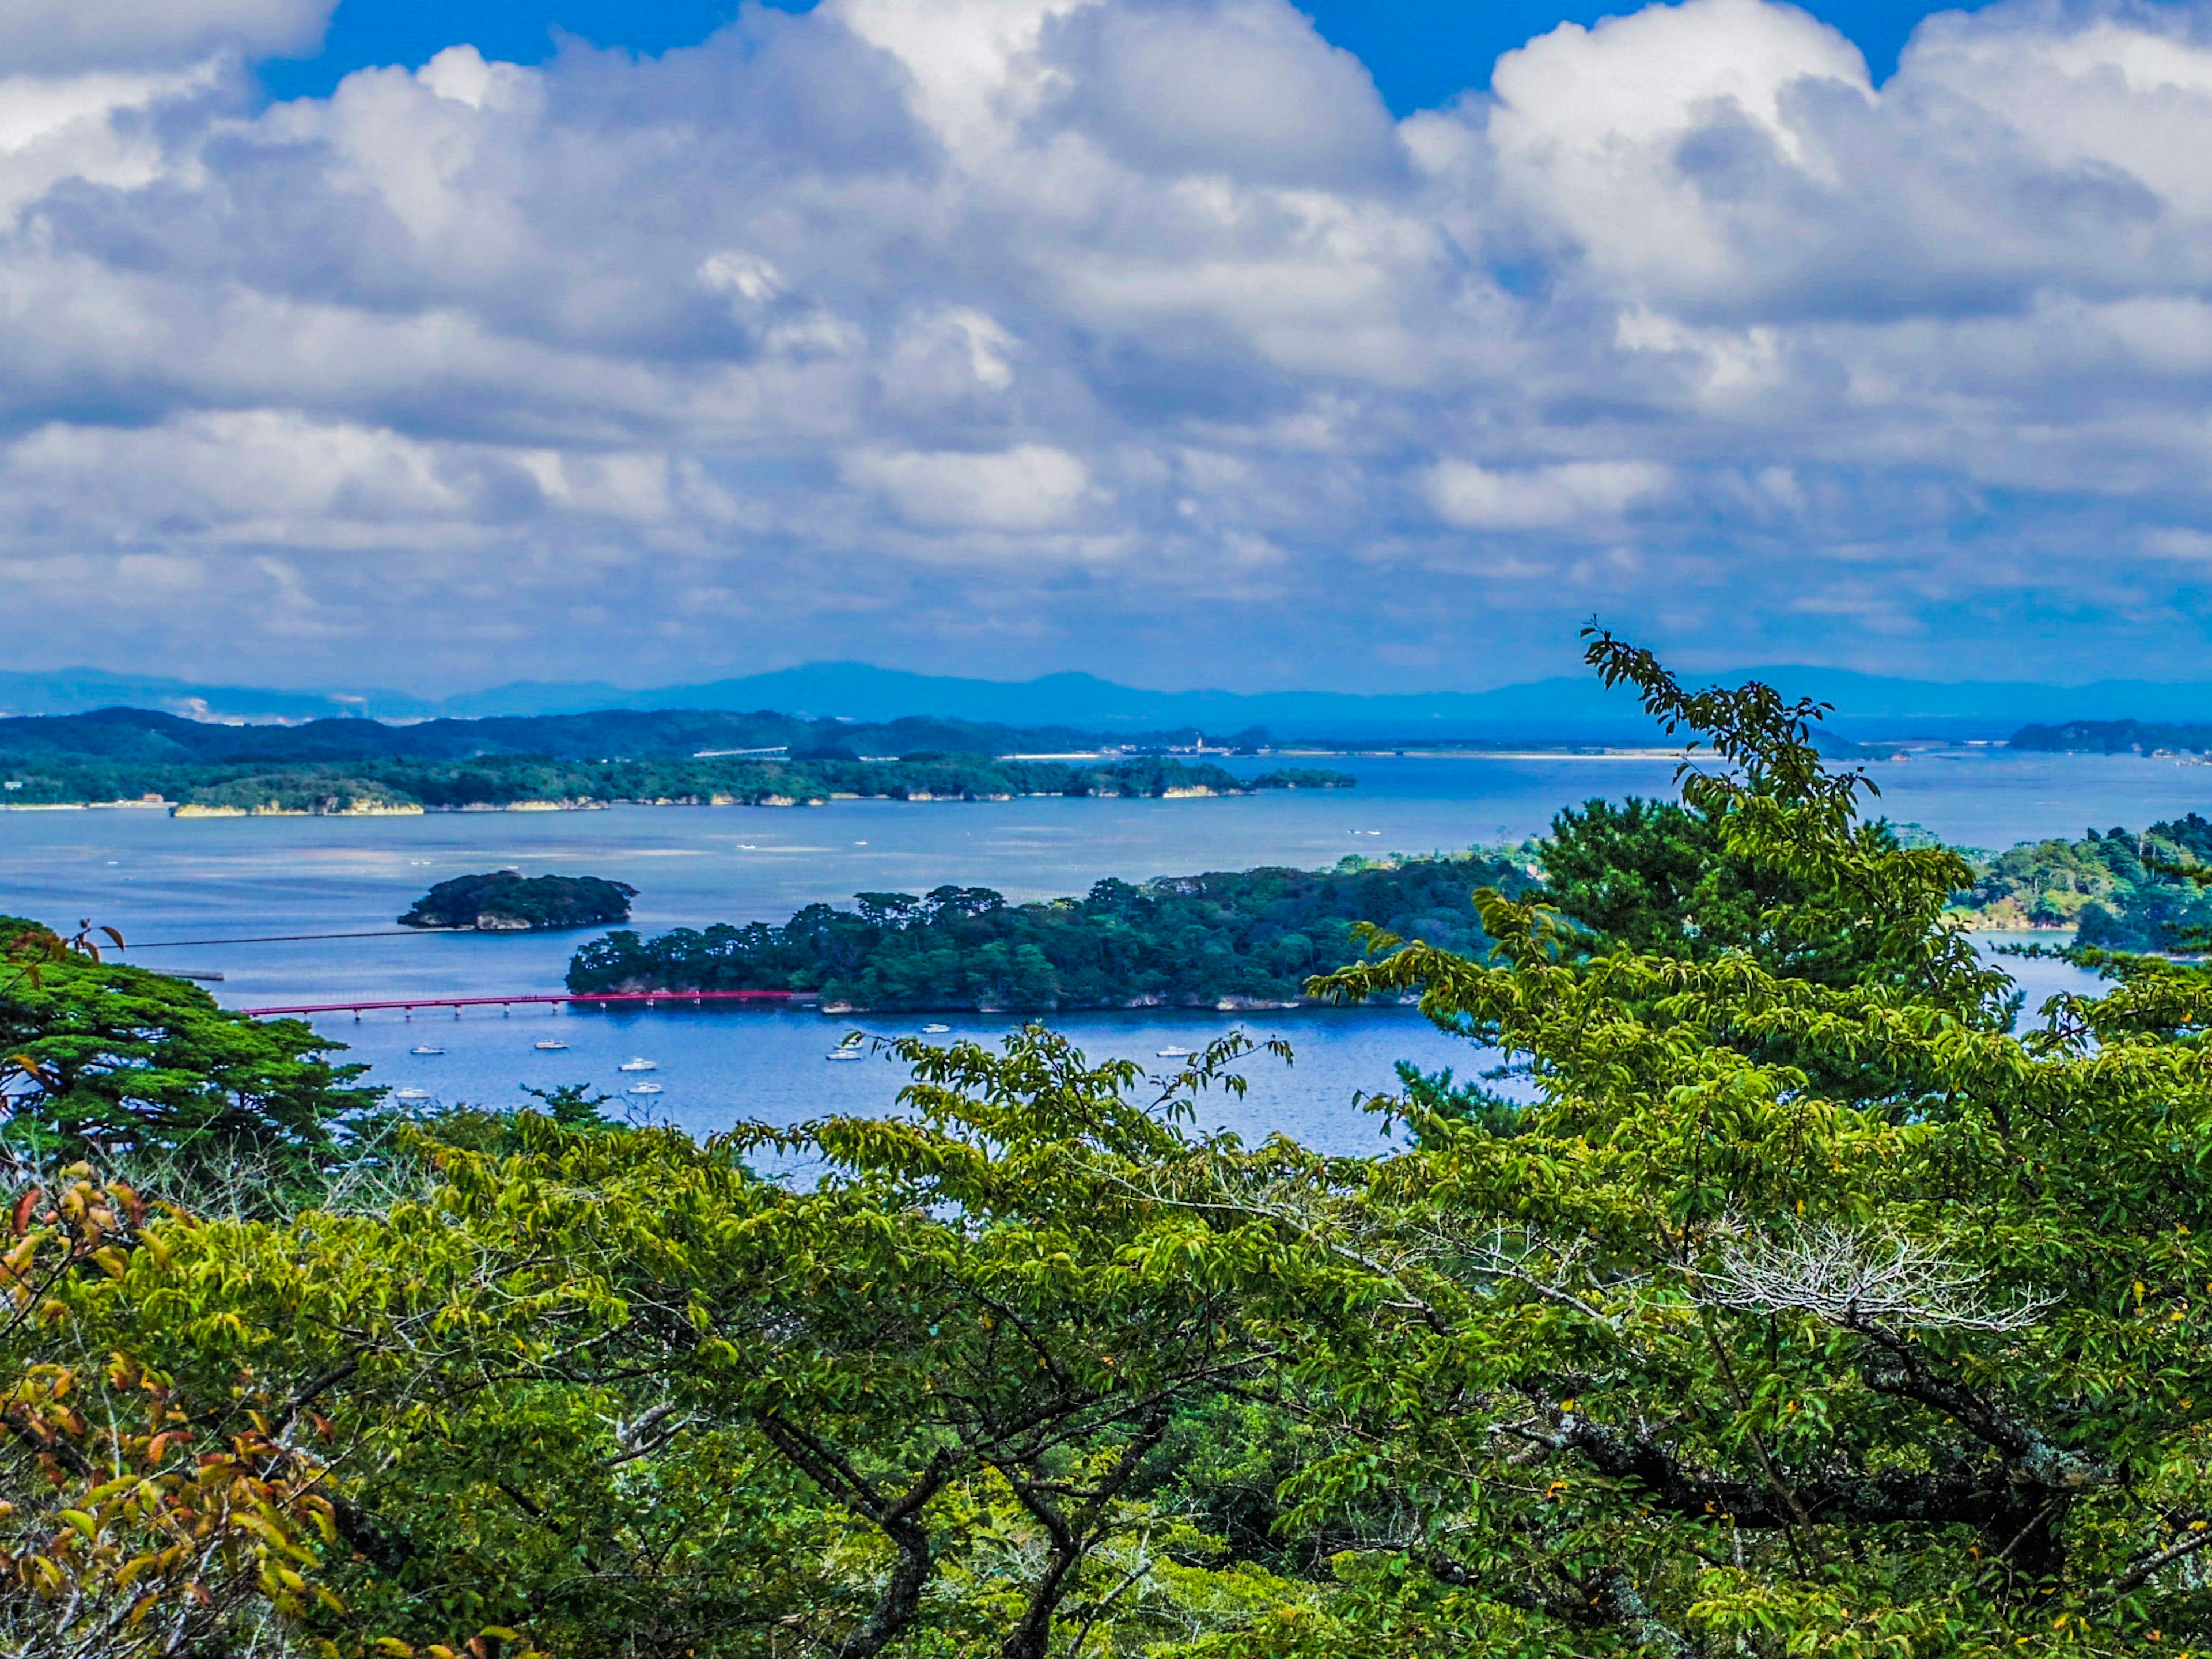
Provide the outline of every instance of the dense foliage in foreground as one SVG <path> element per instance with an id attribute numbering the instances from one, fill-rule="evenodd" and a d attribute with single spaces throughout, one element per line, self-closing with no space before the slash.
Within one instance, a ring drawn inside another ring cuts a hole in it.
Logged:
<path id="1" fill-rule="evenodd" d="M 709 1142 L 606 1126 L 571 1101 L 404 1127 L 323 1179 L 310 1206 L 222 1202 L 232 1186 L 169 1170 L 172 1206 L 91 1168 L 46 1173 L 0 1218 L 0 1652 L 36 1659 L 538 1651 L 605 1659 L 995 1655 L 1020 1659 L 1824 1659 L 2189 1653 L 2212 1643 L 2212 980 L 2164 962 L 2119 963 L 2108 996 L 2059 998 L 2023 1034 L 2003 982 L 1942 923 L 1971 871 L 1855 822 L 1857 781 L 1825 773 L 1804 741 L 1810 711 L 1759 689 L 1689 696 L 1644 657 L 1601 638 L 1592 652 L 1661 715 L 1697 726 L 1737 766 L 1735 783 L 1692 777 L 1685 805 L 1711 834 L 1710 854 L 1773 886 L 1776 902 L 1733 949 L 1662 900 L 1626 908 L 1649 944 L 1564 929 L 1552 912 L 1490 890 L 1479 905 L 1495 954 L 1486 961 L 1425 943 L 1327 977 L 1346 999 L 1415 993 L 1435 1019 L 1504 1048 L 1522 1076 L 1521 1107 L 1417 1088 L 1394 1108 L 1413 1133 L 1371 1158 L 1200 1131 L 1231 1054 L 1149 1085 L 1036 1030 L 1002 1051 L 902 1044 L 913 1070 L 900 1116 L 826 1120 Z M 1696 894 L 1705 877 L 1670 863 L 1621 868 L 1622 892 Z M 1672 860 L 1703 830 L 1613 837 L 1623 857 Z M 820 1177 L 770 1181 L 748 1167 L 794 1158 Z"/>
<path id="2" fill-rule="evenodd" d="M 52 1163 L 86 1157 L 139 1158 L 149 1155 L 248 1159 L 290 1178 L 307 1176 L 338 1152 L 331 1125 L 374 1107 L 379 1093 L 356 1086 L 362 1066 L 334 1065 L 325 1057 L 337 1048 L 300 1020 L 254 1021 L 219 1008 L 205 991 L 185 981 L 106 960 L 88 935 L 67 942 L 38 923 L 0 915 L 0 1101 L 6 1107 L 4 1147 L 16 1157 Z"/>
<path id="3" fill-rule="evenodd" d="M 1480 884 L 1518 892 L 1534 883 L 1530 870 L 1505 855 L 1370 863 L 1352 859 L 1334 872 L 1268 868 L 1129 883 L 1102 880 L 1083 898 L 1011 905 L 992 889 L 941 887 L 927 895 L 862 893 L 855 910 L 813 904 L 779 927 L 763 923 L 677 930 L 647 940 L 626 930 L 587 943 L 574 954 L 567 980 L 572 991 L 637 988 L 806 990 L 867 1010 L 1021 1010 L 1297 1002 L 1308 976 L 1359 955 L 1356 929 L 1364 922 L 1466 950 L 1483 937 L 1468 896 Z"/>

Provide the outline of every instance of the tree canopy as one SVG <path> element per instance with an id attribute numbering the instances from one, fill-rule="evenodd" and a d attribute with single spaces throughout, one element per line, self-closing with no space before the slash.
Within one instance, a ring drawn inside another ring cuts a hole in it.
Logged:
<path id="1" fill-rule="evenodd" d="M 90 1158 L 107 1164 L 150 1156 L 187 1162 L 245 1158 L 285 1170 L 335 1155 L 340 1120 L 373 1109 L 381 1091 L 354 1086 L 364 1066 L 332 1064 L 325 1056 L 341 1048 L 299 1020 L 259 1021 L 220 1008 L 205 991 L 185 981 L 104 959 L 81 938 L 76 950 L 40 923 L 0 916 L 0 1099 L 6 1106 L 0 1149 L 32 1163 Z"/>
<path id="2" fill-rule="evenodd" d="M 635 887 L 596 877 L 524 876 L 510 870 L 452 878 L 437 884 L 397 920 L 409 927 L 490 930 L 570 928 L 627 921 Z"/>
<path id="3" fill-rule="evenodd" d="M 1465 856 L 1376 862 L 1352 858 L 1328 872 L 1274 868 L 1159 878 L 1141 884 L 1102 879 L 1085 896 L 1010 905 L 995 890 L 945 885 L 925 894 L 860 893 L 852 909 L 811 904 L 780 927 L 764 923 L 675 930 L 647 940 L 623 930 L 586 943 L 574 955 L 567 980 L 572 991 L 633 988 L 805 990 L 865 1009 L 1041 1011 L 1164 1005 L 1296 1004 L 1310 975 L 1358 954 L 1358 927 L 1372 922 L 1458 948 L 1476 949 L 1482 937 L 1468 896 L 1481 883 L 1518 892 L 1534 881 L 1523 860 L 1496 851 Z"/>

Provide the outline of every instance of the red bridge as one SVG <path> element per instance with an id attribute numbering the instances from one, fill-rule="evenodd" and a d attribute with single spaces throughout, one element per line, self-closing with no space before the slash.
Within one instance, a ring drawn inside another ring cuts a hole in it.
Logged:
<path id="1" fill-rule="evenodd" d="M 427 997 L 249 1008 L 236 1011 L 249 1017 L 307 1015 L 350 1012 L 357 1019 L 363 1012 L 399 1010 L 410 1015 L 415 1010 L 453 1008 L 457 1018 L 464 1007 L 555 1004 L 568 1004 L 602 1008 L 632 1006 L 695 1006 L 725 1002 L 773 1004 L 813 1000 L 812 994 L 776 990 L 738 990 L 731 991 L 665 991 L 501 995 L 442 998 Z"/>

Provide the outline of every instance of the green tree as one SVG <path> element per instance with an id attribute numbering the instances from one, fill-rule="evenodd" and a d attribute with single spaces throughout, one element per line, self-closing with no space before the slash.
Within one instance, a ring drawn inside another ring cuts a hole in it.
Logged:
<path id="1" fill-rule="evenodd" d="M 1418 990 L 1432 1018 L 1486 1035 L 1525 1064 L 1540 1097 L 1510 1138 L 1428 1115 L 1419 1148 L 1385 1164 L 1355 1202 L 1312 1211 L 1404 1286 L 1398 1326 L 1370 1361 L 1318 1358 L 1302 1376 L 1309 1422 L 1328 1422 L 1334 1448 L 1291 1481 L 1309 1524 L 1334 1516 L 1359 1540 L 1298 1644 L 1231 1643 L 1229 1650 L 1698 1655 L 2112 1654 L 2187 1649 L 2212 1638 L 2212 1601 L 2197 1552 L 2212 1540 L 2205 1399 L 2212 1100 L 2200 1056 L 2212 1000 L 2205 978 L 2162 964 L 2102 999 L 2056 998 L 2032 1032 L 2012 1034 L 2002 987 L 1941 919 L 1960 861 L 1860 833 L 1856 780 L 1824 772 L 1796 710 L 1759 691 L 1689 696 L 1647 656 L 1599 635 L 1591 659 L 1608 678 L 1632 681 L 1654 714 L 1706 732 L 1726 771 L 1686 781 L 1686 805 L 1718 826 L 1723 853 L 1789 878 L 1823 923 L 1849 917 L 1880 967 L 1839 983 L 1787 975 L 1749 949 L 1577 948 L 1552 912 L 1486 892 L 1479 900 L 1497 954 L 1483 963 L 1417 945 L 1328 980 L 1344 997 Z M 1875 1081 L 1836 1089 L 1778 1052 Z M 1379 1486 L 1397 1500 L 1384 1525 L 1361 1520 Z"/>
<path id="2" fill-rule="evenodd" d="M 302 1176 L 338 1155 L 337 1128 L 347 1117 L 372 1109 L 381 1091 L 353 1085 L 365 1066 L 333 1064 L 325 1057 L 339 1048 L 298 1020 L 256 1021 L 220 1008 L 205 992 L 186 981 L 61 948 L 58 936 L 37 923 L 0 918 L 8 962 L 0 968 L 0 1099 L 5 1106 L 4 1142 L 17 1158 L 40 1163 L 155 1157 L 186 1166 L 243 1158 L 260 1163 L 284 1180 Z"/>
<path id="3" fill-rule="evenodd" d="M 1711 960 L 1729 951 L 1747 952 L 1776 974 L 1832 984 L 1852 983 L 1887 967 L 1878 938 L 1862 927 L 1848 896 L 1821 887 L 1744 841 L 1724 819 L 1683 804 L 1631 799 L 1617 805 L 1596 799 L 1559 814 L 1538 852 L 1545 873 L 1545 902 L 1597 935 L 1599 949 L 1661 953 L 1692 960 Z M 1896 840 L 1886 824 L 1855 824 L 1853 832 L 1872 853 L 1893 848 Z"/>
<path id="4" fill-rule="evenodd" d="M 204 1653 L 245 1653 L 254 1642 L 426 1644 L 476 1631 L 486 1652 L 518 1632 L 563 1656 L 990 1653 L 1037 1659 L 1098 1635 L 1156 1641 L 1229 1620 L 1249 1575 L 1201 1570 L 1194 1601 L 1179 1563 L 1218 1559 L 1224 1548 L 1158 1501 L 1170 1430 L 1280 1364 L 1285 1330 L 1331 1328 L 1356 1350 L 1371 1291 L 1356 1265 L 1285 1237 L 1274 1218 L 1204 1201 L 1213 1191 L 1316 1179 L 1320 1162 L 1298 1149 L 1186 1136 L 1170 1121 L 1191 1091 L 1216 1084 L 1235 1044 L 1200 1058 L 1160 1097 L 1127 1063 L 1091 1067 L 1059 1037 L 1030 1029 L 1003 1048 L 902 1047 L 915 1077 L 897 1120 L 831 1120 L 701 1146 L 672 1131 L 567 1127 L 524 1112 L 490 1145 L 475 1121 L 407 1127 L 401 1138 L 438 1177 L 413 1198 L 370 1211 L 264 1219 L 149 1213 L 131 1196 L 25 1194 L 32 1243 L 8 1259 L 21 1318 L 0 1324 L 0 1373 L 37 1412 L 0 1443 L 0 1549 L 50 1564 L 0 1585 L 0 1631 L 83 1605 L 127 1616 L 116 1576 L 175 1526 L 114 1500 L 149 1480 L 189 1504 L 194 1459 L 229 1446 L 222 1470 L 270 1493 L 270 1513 L 223 1524 L 228 1574 L 210 1585 L 222 1618 L 193 1613 L 189 1553 L 149 1582 L 158 1607 L 189 1613 Z M 811 1158 L 820 1178 L 787 1185 L 753 1176 L 747 1157 Z M 39 1254 L 90 1203 L 96 1231 L 67 1259 Z M 91 1526 L 101 1553 L 53 1552 Z"/>

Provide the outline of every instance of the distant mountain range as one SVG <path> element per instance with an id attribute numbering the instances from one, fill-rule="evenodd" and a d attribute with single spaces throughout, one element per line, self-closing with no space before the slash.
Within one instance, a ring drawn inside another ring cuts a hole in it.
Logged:
<path id="1" fill-rule="evenodd" d="M 1584 676 L 1551 678 L 1473 693 L 1167 692 L 1127 687 L 1079 672 L 1014 682 L 929 675 L 854 663 L 820 663 L 708 683 L 641 690 L 594 683 L 520 683 L 434 701 L 386 690 L 326 693 L 222 686 L 87 669 L 0 672 L 0 714 L 66 714 L 117 706 L 151 708 L 207 720 L 295 721 L 353 714 L 393 720 L 576 714 L 600 710 L 761 710 L 872 722 L 923 715 L 1029 727 L 1055 726 L 1109 732 L 1196 727 L 1218 736 L 1262 726 L 1279 738 L 1607 742 L 1649 742 L 1657 735 L 1626 690 L 1607 690 Z M 2212 684 L 2107 680 L 2069 688 L 2025 682 L 1931 682 L 1788 664 L 1698 678 L 1704 683 L 1763 679 L 1792 695 L 1813 695 L 1838 705 L 1829 729 L 1845 738 L 2002 739 L 2025 724 L 2127 720 L 2179 723 L 2212 721 Z"/>

